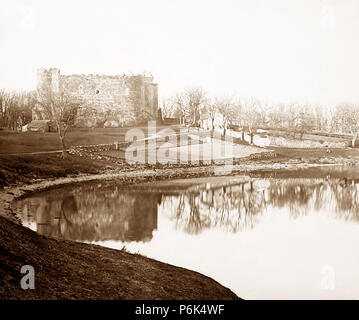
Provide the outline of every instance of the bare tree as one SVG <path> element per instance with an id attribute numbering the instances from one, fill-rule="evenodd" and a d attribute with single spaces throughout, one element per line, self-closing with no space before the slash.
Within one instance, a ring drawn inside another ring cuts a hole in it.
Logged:
<path id="1" fill-rule="evenodd" d="M 32 110 L 34 103 L 34 96 L 32 92 L 23 92 L 7 91 L 3 89 L 0 90 L 0 94 L 1 126 L 16 130 L 23 125 L 31 121 L 32 114 Z"/>
<path id="2" fill-rule="evenodd" d="M 223 132 L 224 136 L 226 133 L 226 131 L 231 121 L 235 118 L 236 114 L 236 110 L 234 101 L 233 97 L 223 97 L 221 98 L 216 98 L 214 103 L 219 114 L 221 114 L 222 118 L 222 122 Z"/>
<path id="3" fill-rule="evenodd" d="M 244 113 L 243 113 L 246 125 L 247 128 L 251 138 L 250 143 L 253 144 L 253 137 L 254 127 L 259 123 L 260 115 L 259 116 L 260 110 L 260 102 L 256 99 L 252 97 L 246 101 L 245 100 L 244 107 Z"/>
<path id="4" fill-rule="evenodd" d="M 163 117 L 166 118 L 171 118 L 174 116 L 176 109 L 176 102 L 174 98 L 163 98 L 162 103 L 161 109 Z"/>
<path id="5" fill-rule="evenodd" d="M 218 109 L 215 100 L 211 99 L 207 99 L 206 106 L 206 111 L 211 120 L 211 131 L 213 132 L 215 127 L 215 123 L 216 117 L 218 113 Z"/>
<path id="6" fill-rule="evenodd" d="M 37 95 L 38 93 L 38 102 L 44 115 L 46 119 L 53 120 L 56 124 L 58 131 L 59 137 L 62 147 L 62 156 L 63 158 L 67 157 L 67 153 L 65 141 L 65 137 L 68 130 L 74 123 L 76 119 L 78 109 L 82 103 L 74 97 L 69 95 L 65 89 L 60 89 L 55 91 L 48 87 L 38 88 Z"/>
<path id="7" fill-rule="evenodd" d="M 184 94 L 186 101 L 187 112 L 189 116 L 192 120 L 192 124 L 195 124 L 197 120 L 197 115 L 199 115 L 199 111 L 200 109 L 203 105 L 205 101 L 206 97 L 206 95 L 203 89 L 199 87 L 190 87 L 190 88 L 185 89 Z"/>
<path id="8" fill-rule="evenodd" d="M 185 124 L 186 110 L 187 112 L 186 98 L 184 92 L 178 91 L 173 99 L 173 101 L 175 108 L 175 116 L 179 118 L 180 120 L 180 124 Z"/>
<path id="9" fill-rule="evenodd" d="M 32 110 L 33 109 L 36 102 L 36 97 L 35 92 L 20 92 L 16 94 L 16 96 L 18 113 L 17 118 L 17 124 L 18 126 L 22 126 L 32 121 Z"/>
<path id="10" fill-rule="evenodd" d="M 1 126 L 6 127 L 10 127 L 9 120 L 10 100 L 10 93 L 7 91 L 3 89 L 1 89 L 0 92 L 0 103 L 2 120 L 1 122 Z"/>
<path id="11" fill-rule="evenodd" d="M 354 139 L 357 137 L 359 128 L 359 106 L 351 103 L 342 103 L 338 105 L 337 104 L 335 112 L 334 119 L 336 123 L 336 127 L 341 129 L 342 132 L 348 133 L 352 134 L 355 138 Z"/>
<path id="12" fill-rule="evenodd" d="M 2 90 L 1 95 L 2 104 L 3 120 L 5 127 L 6 127 L 12 130 L 16 130 L 18 126 L 19 111 L 16 94 L 14 91 L 9 92 L 11 91 Z"/>
<path id="13" fill-rule="evenodd" d="M 319 131 L 326 131 L 328 127 L 328 120 L 326 116 L 326 113 L 322 105 L 320 104 L 315 104 L 313 108 L 315 124 L 315 129 Z"/>

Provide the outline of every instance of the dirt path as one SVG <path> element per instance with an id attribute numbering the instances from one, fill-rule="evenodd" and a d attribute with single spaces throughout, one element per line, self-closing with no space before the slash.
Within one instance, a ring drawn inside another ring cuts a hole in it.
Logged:
<path id="1" fill-rule="evenodd" d="M 61 150 L 57 150 L 53 151 L 49 151 L 33 152 L 24 152 L 20 153 L 4 154 L 0 154 L 1 155 L 11 156 L 15 156 L 32 155 L 40 155 L 55 154 L 60 153 L 63 151 Z"/>

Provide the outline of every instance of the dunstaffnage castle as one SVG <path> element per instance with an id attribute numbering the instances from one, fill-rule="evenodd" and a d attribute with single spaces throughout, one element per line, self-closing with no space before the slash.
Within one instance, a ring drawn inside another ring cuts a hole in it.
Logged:
<path id="1" fill-rule="evenodd" d="M 75 125 L 83 127 L 104 126 L 112 126 L 114 127 L 133 124 L 144 120 L 157 118 L 158 112 L 158 84 L 153 82 L 154 77 L 150 74 L 128 75 L 79 75 L 75 74 L 71 75 L 61 75 L 59 69 L 55 68 L 46 69 L 40 67 L 37 74 L 37 84 L 38 88 L 46 88 L 57 91 L 61 88 L 66 91 L 69 95 L 80 99 L 82 104 L 77 116 L 77 120 Z M 33 120 L 44 119 L 44 115 L 41 111 L 41 106 L 33 111 Z"/>

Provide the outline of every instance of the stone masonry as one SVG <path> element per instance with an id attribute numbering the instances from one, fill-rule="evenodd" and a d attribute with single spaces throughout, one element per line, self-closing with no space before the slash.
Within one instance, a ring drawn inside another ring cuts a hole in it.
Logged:
<path id="1" fill-rule="evenodd" d="M 153 82 L 154 77 L 150 74 L 126 75 L 116 75 L 112 76 L 106 75 L 80 75 L 76 74 L 70 75 L 61 75 L 59 69 L 55 68 L 45 69 L 41 67 L 38 71 L 38 88 L 46 87 L 57 92 L 60 89 L 64 90 L 70 95 L 80 99 L 82 103 L 78 116 L 77 126 L 122 126 L 157 117 L 158 107 L 158 84 Z M 34 110 L 33 119 L 42 119 L 41 110 Z"/>

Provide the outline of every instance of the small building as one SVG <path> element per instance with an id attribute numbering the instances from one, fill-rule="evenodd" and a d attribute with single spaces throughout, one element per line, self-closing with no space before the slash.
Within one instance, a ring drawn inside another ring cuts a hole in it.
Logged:
<path id="1" fill-rule="evenodd" d="M 57 130 L 56 126 L 54 122 L 50 120 L 32 120 L 30 123 L 23 127 L 23 131 L 34 132 L 42 132 L 40 133 L 49 132 L 56 132 Z"/>

